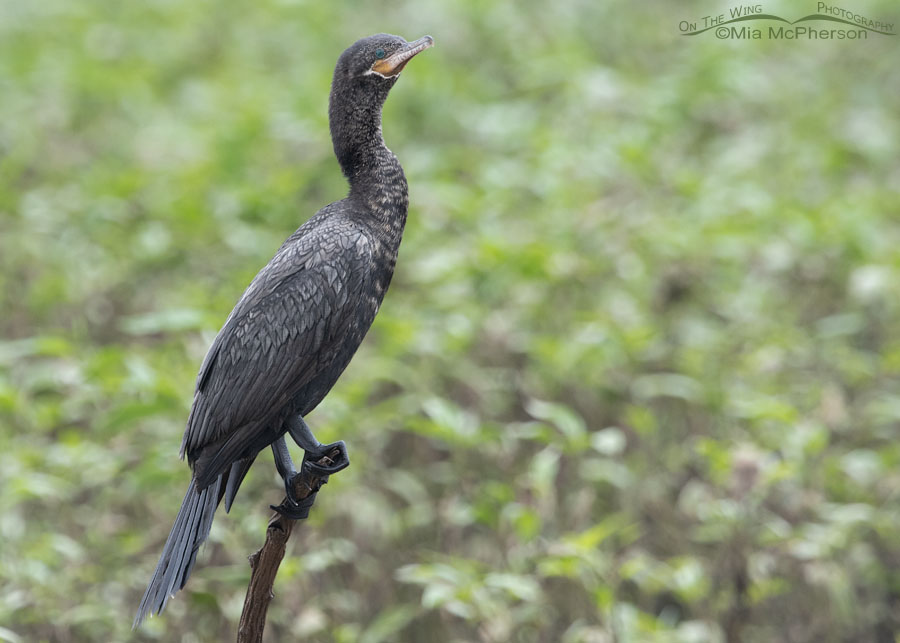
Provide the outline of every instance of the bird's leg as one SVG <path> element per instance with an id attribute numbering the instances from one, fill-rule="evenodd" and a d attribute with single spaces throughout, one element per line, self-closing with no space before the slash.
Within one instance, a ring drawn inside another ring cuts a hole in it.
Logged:
<path id="1" fill-rule="evenodd" d="M 345 443 L 341 441 L 326 445 L 321 444 L 315 437 L 303 418 L 298 415 L 287 421 L 289 433 L 294 440 L 305 452 L 303 464 L 316 474 L 323 476 L 331 475 L 345 468 L 350 464 Z M 328 456 L 332 464 L 322 465 L 317 462 L 324 456 Z M 335 448 L 339 450 L 338 456 L 334 459 L 329 455 Z"/>
<path id="2" fill-rule="evenodd" d="M 277 472 L 283 480 L 287 498 L 294 506 L 298 506 L 299 502 L 293 490 L 292 481 L 297 472 L 287 446 L 283 435 L 271 444 L 272 448 Z"/>
<path id="3" fill-rule="evenodd" d="M 277 471 L 283 479 L 286 496 L 284 501 L 278 506 L 271 505 L 271 508 L 287 518 L 298 520 L 307 518 L 310 510 L 315 500 L 315 493 L 311 491 L 305 498 L 297 498 L 294 482 L 298 475 L 288 449 L 283 434 L 279 439 L 272 443 L 272 447 Z"/>

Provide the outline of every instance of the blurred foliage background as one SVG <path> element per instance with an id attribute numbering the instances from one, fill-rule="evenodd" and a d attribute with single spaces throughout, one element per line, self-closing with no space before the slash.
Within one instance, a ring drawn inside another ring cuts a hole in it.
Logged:
<path id="1" fill-rule="evenodd" d="M 325 487 L 309 521 L 296 533 L 276 585 L 266 639 L 353 642 L 895 641 L 900 625 L 900 77 L 897 37 L 871 35 L 863 41 L 729 41 L 679 35 L 677 23 L 728 9 L 725 3 L 526 2 L 390 3 L 210 0 L 0 2 L 0 641 L 208 641 L 233 639 L 249 573 L 246 557 L 262 544 L 269 508 L 283 496 L 269 454 L 261 454 L 230 515 L 220 512 L 190 583 L 162 616 L 132 635 L 131 619 L 190 478 L 177 454 L 199 364 L 212 338 L 249 280 L 293 229 L 345 190 L 327 135 L 327 96 L 335 58 L 356 38 L 379 31 L 435 38 L 437 46 L 410 64 L 384 109 L 384 137 L 406 167 L 411 189 L 410 218 L 394 283 L 365 346 L 310 422 L 321 440 L 347 439 L 354 464 Z M 853 5 L 872 19 L 900 22 L 897 5 L 886 1 Z M 781 1 L 763 9 L 795 20 L 816 7 Z"/>

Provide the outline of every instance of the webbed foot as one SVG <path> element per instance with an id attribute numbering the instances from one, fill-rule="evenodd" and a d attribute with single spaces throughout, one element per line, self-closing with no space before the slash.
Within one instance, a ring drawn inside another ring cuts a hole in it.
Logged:
<path id="1" fill-rule="evenodd" d="M 327 483 L 329 475 L 341 471 L 349 465 L 349 459 L 344 441 L 323 445 L 313 440 L 306 442 L 312 449 L 304 451 L 304 458 L 299 474 L 296 470 L 283 437 L 272 444 L 277 469 L 283 480 L 285 491 L 285 498 L 279 506 L 270 505 L 270 507 L 285 517 L 296 520 L 307 518 L 310 510 L 314 503 L 316 494 L 321 484 Z M 297 494 L 302 492 L 303 498 Z M 308 486 L 314 484 L 315 488 Z"/>
<path id="2" fill-rule="evenodd" d="M 311 490 L 305 497 L 300 498 L 296 495 L 294 479 L 299 473 L 284 479 L 285 493 L 285 498 L 279 506 L 270 505 L 270 508 L 289 519 L 298 520 L 307 518 L 310 510 L 315 501 L 316 492 Z"/>
<path id="3" fill-rule="evenodd" d="M 307 468 L 313 474 L 320 477 L 326 477 L 336 473 L 348 467 L 350 462 L 346 446 L 344 441 L 339 441 L 326 445 L 320 445 L 314 450 L 305 452 L 302 466 Z"/>

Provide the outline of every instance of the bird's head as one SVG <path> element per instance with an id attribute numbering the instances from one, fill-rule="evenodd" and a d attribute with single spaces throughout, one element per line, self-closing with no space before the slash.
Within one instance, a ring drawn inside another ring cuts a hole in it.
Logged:
<path id="1" fill-rule="evenodd" d="M 433 45 L 432 36 L 425 36 L 413 42 L 409 42 L 398 36 L 387 34 L 377 34 L 359 40 L 344 51 L 338 60 L 334 78 L 335 82 L 359 84 L 380 89 L 389 89 L 393 84 L 407 63 L 415 56 Z"/>

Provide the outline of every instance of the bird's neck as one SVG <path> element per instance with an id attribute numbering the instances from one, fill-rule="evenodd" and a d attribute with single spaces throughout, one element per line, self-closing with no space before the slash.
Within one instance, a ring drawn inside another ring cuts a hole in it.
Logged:
<path id="1" fill-rule="evenodd" d="M 381 130 L 381 106 L 352 103 L 348 106 L 337 105 L 333 99 L 330 110 L 330 121 L 334 150 L 342 170 L 350 184 L 349 198 L 363 206 L 386 233 L 399 236 L 405 223 L 408 204 L 408 187 L 402 167 L 396 157 L 385 145 Z"/>
<path id="2" fill-rule="evenodd" d="M 385 226 L 385 231 L 398 234 L 405 223 L 408 205 L 408 185 L 402 168 L 396 157 L 383 143 L 374 151 L 370 163 L 353 175 L 348 177 L 350 184 L 349 198 L 363 205 L 374 219 Z"/>

